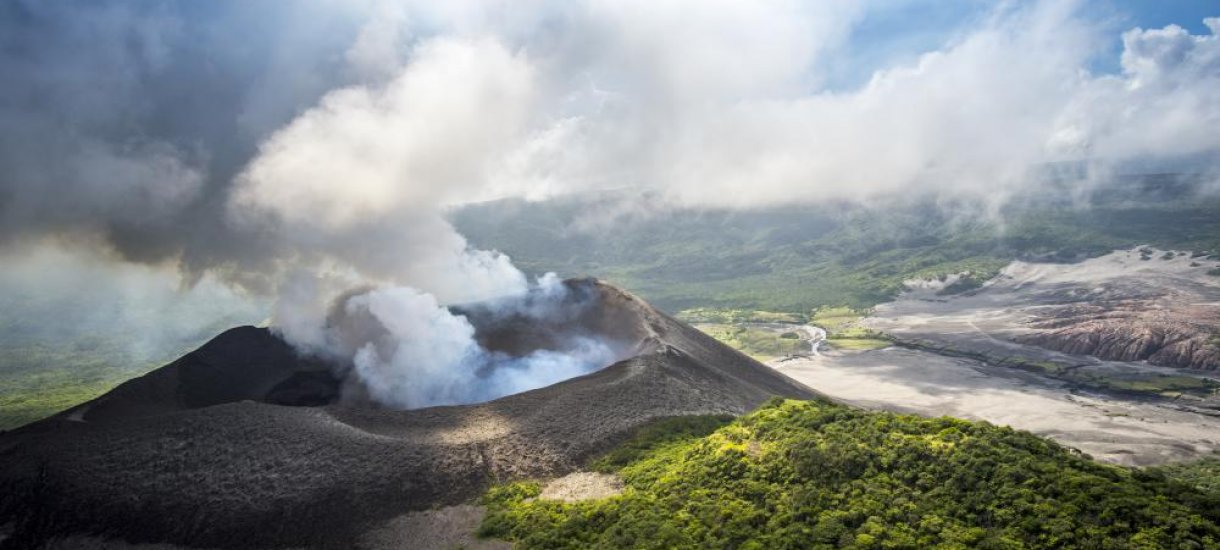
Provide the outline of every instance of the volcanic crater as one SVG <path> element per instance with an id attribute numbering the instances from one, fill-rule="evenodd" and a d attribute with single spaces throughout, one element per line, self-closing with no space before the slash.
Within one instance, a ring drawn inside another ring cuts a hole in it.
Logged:
<path id="1" fill-rule="evenodd" d="M 487 349 L 518 355 L 552 345 L 555 334 L 580 330 L 616 343 L 622 358 L 600 370 L 545 387 L 478 404 L 395 410 L 344 396 L 342 369 L 322 359 L 301 355 L 268 328 L 232 328 L 180 359 L 66 412 L 0 435 L 0 548 L 38 547 L 66 535 L 208 547 L 356 547 L 364 534 L 408 512 L 470 501 L 492 482 L 517 478 L 557 476 L 578 470 L 584 461 L 626 439 L 635 429 L 661 418 L 686 415 L 744 413 L 773 396 L 809 399 L 819 394 L 657 310 L 635 296 L 595 279 L 565 280 L 569 292 L 590 299 L 588 306 L 552 321 L 483 315 L 478 307 L 457 308 L 477 329 L 476 337 Z"/>

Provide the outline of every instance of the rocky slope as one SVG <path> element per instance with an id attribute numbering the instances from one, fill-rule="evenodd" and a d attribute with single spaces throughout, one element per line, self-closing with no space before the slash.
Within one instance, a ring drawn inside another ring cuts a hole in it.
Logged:
<path id="1" fill-rule="evenodd" d="M 1039 332 L 1015 337 L 1017 341 L 1076 355 L 1089 355 L 1111 361 L 1147 361 L 1152 365 L 1209 370 L 1220 369 L 1220 346 L 1213 332 L 1217 330 L 1216 308 L 1183 306 L 1174 310 L 1154 309 L 1141 302 L 1121 302 L 1114 304 L 1089 304 L 1065 306 L 1046 313 L 1029 324 Z"/>
<path id="2" fill-rule="evenodd" d="M 1064 360 L 1069 364 L 1086 364 L 1086 355 L 1105 361 L 1146 362 L 1158 366 L 1203 370 L 1220 369 L 1220 277 L 1213 275 L 1220 264 L 1216 260 L 1194 257 L 1184 252 L 1161 252 L 1139 247 L 1072 264 L 1015 262 L 981 288 L 957 295 L 938 294 L 936 289 L 915 289 L 898 301 L 878 307 L 870 326 L 898 336 L 940 342 L 959 348 L 995 356 L 1028 355 L 1035 360 Z M 1047 358 L 1021 347 L 1027 345 L 1074 356 L 1070 358 Z"/>
<path id="3" fill-rule="evenodd" d="M 210 547 L 355 547 L 364 533 L 409 512 L 468 500 L 494 480 L 560 475 L 577 469 L 584 459 L 625 439 L 636 427 L 666 416 L 746 412 L 773 395 L 811 399 L 816 393 L 662 313 L 632 295 L 595 281 L 568 281 L 592 290 L 599 297 L 595 312 L 576 321 L 593 330 L 634 338 L 636 354 L 596 372 L 551 386 L 481 404 L 397 411 L 343 402 L 326 364 L 300 357 L 269 330 L 247 327 L 230 330 L 183 358 L 76 409 L 0 436 L 0 547 L 25 549 L 73 535 Z M 496 327 L 479 336 L 511 348 L 515 333 L 531 334 L 530 327 Z"/>

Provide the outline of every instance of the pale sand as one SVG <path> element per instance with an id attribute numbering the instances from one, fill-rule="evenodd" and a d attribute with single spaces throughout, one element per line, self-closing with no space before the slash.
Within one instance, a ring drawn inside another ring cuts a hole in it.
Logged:
<path id="1" fill-rule="evenodd" d="M 1220 446 L 1220 418 L 1174 409 L 1172 405 L 1132 401 L 1088 393 L 1074 393 L 1065 383 L 1008 368 L 989 366 L 978 362 L 900 348 L 860 352 L 830 352 L 821 356 L 769 363 L 778 370 L 838 400 L 862 407 L 933 416 L 945 415 L 1006 425 L 1046 436 L 1090 454 L 1098 460 L 1127 465 L 1148 465 L 1188 459 L 1210 453 Z"/>
<path id="2" fill-rule="evenodd" d="M 592 472 L 575 472 L 548 482 L 538 497 L 542 499 L 573 502 L 611 497 L 622 493 L 624 486 L 622 481 L 617 475 Z"/>

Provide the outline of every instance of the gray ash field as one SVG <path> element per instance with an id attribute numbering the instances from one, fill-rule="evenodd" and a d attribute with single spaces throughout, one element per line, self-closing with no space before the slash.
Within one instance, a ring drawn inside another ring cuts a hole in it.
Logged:
<path id="1" fill-rule="evenodd" d="M 5 548 L 35 547 L 73 535 L 209 547 L 352 547 L 362 534 L 410 511 L 469 501 L 492 482 L 522 477 L 552 476 L 576 470 L 584 459 L 625 439 L 634 429 L 662 417 L 716 413 L 743 414 L 773 395 L 806 399 L 817 395 L 802 385 L 658 311 L 632 295 L 593 280 L 568 281 L 595 291 L 596 308 L 576 321 L 589 329 L 633 340 L 635 354 L 598 371 L 554 385 L 480 404 L 398 411 L 342 400 L 328 364 L 301 356 L 268 330 L 251 327 L 234 328 L 180 359 L 84 405 L 0 436 L 0 516 Z M 497 337 L 516 341 L 499 326 Z"/>

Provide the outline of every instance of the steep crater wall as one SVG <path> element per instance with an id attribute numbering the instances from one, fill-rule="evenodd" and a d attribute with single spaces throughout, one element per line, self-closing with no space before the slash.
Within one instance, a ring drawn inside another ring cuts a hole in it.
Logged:
<path id="1" fill-rule="evenodd" d="M 142 541 L 162 541 L 221 547 L 299 546 L 349 548 L 362 533 L 401 513 L 467 501 L 494 480 L 563 474 L 577 469 L 587 457 L 617 444 L 637 428 L 661 417 L 702 414 L 741 414 L 771 397 L 815 398 L 817 393 L 654 309 L 632 295 L 596 281 L 577 282 L 598 296 L 598 307 L 564 323 L 574 330 L 598 331 L 626 344 L 629 356 L 601 370 L 550 386 L 479 404 L 398 410 L 331 399 L 323 406 L 283 406 L 270 397 L 288 395 L 285 387 L 326 386 L 331 366 L 299 355 L 266 329 L 234 328 L 179 360 L 79 408 L 0 436 L 0 523 L 11 529 L 10 545 L 27 545 L 74 532 Z M 515 322 L 480 323 L 477 314 L 470 314 L 486 346 L 508 353 L 524 353 L 546 344 L 549 330 Z M 295 405 L 318 405 L 306 390 Z"/>

